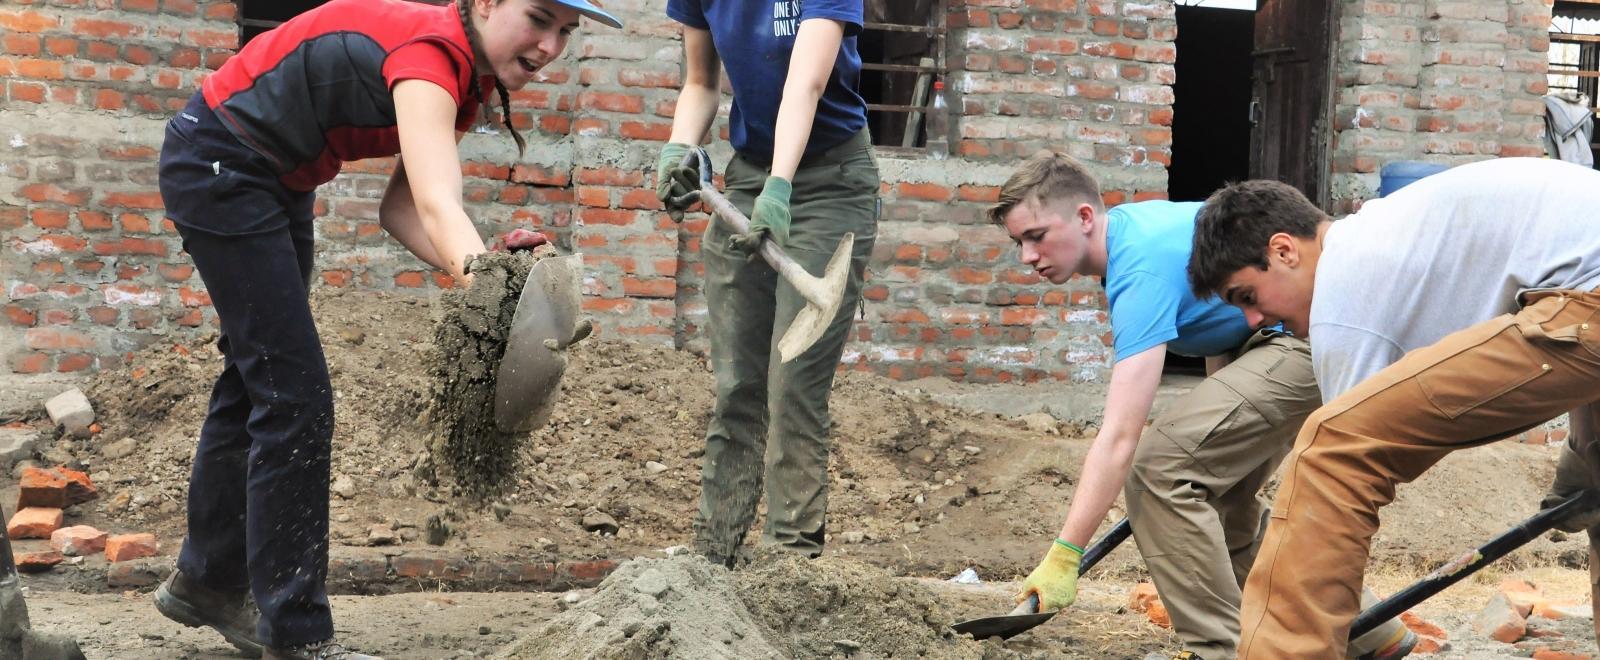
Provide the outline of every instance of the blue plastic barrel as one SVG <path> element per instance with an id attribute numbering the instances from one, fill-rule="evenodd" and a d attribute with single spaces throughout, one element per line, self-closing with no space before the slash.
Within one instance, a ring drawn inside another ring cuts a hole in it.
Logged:
<path id="1" fill-rule="evenodd" d="M 1400 161 L 1387 164 L 1381 169 L 1379 196 L 1385 197 L 1397 190 L 1422 178 L 1448 169 L 1448 165 L 1416 161 Z"/>

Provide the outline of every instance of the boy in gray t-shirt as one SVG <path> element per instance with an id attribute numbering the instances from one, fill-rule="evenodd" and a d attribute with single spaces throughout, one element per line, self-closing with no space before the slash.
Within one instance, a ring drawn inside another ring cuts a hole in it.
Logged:
<path id="1" fill-rule="evenodd" d="M 1196 295 L 1220 294 L 1258 327 L 1279 322 L 1309 339 L 1325 405 L 1308 419 L 1289 457 L 1269 528 L 1244 590 L 1239 658 L 1339 658 L 1353 616 L 1379 508 L 1393 499 L 1396 484 L 1413 480 L 1450 451 L 1494 441 L 1571 411 L 1574 425 L 1557 482 L 1567 490 L 1594 486 L 1598 452 L 1593 429 L 1600 393 L 1600 212 L 1600 172 L 1554 160 L 1504 159 L 1466 165 L 1426 178 L 1335 223 L 1292 187 L 1274 181 L 1249 181 L 1217 191 L 1198 215 L 1189 273 Z M 1591 571 L 1600 570 L 1591 529 Z"/>

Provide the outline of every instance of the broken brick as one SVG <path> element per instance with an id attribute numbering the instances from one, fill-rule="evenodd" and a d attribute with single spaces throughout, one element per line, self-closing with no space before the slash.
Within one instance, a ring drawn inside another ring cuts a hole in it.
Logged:
<path id="1" fill-rule="evenodd" d="M 7 533 L 10 538 L 17 539 L 24 539 L 35 538 L 46 539 L 61 526 L 64 520 L 63 512 L 58 508 L 29 507 L 21 509 L 15 513 L 7 525 Z"/>
<path id="2" fill-rule="evenodd" d="M 18 553 L 13 556 L 18 571 L 24 573 L 36 573 L 46 571 L 65 560 L 64 556 L 60 552 L 52 551 L 39 551 L 41 552 Z"/>
<path id="3" fill-rule="evenodd" d="M 1164 604 L 1159 599 L 1148 603 L 1148 608 L 1145 613 L 1151 623 L 1164 628 L 1171 628 L 1171 621 L 1169 613 Z"/>
<path id="4" fill-rule="evenodd" d="M 1588 618 L 1592 616 L 1592 607 L 1572 602 L 1542 601 L 1532 607 L 1532 616 L 1555 620 L 1574 618 Z"/>
<path id="5" fill-rule="evenodd" d="M 1136 585 L 1130 594 L 1128 608 L 1133 611 L 1144 613 L 1152 602 L 1160 602 L 1158 592 L 1152 583 L 1142 582 Z"/>
<path id="6" fill-rule="evenodd" d="M 1526 620 L 1511 603 L 1504 594 L 1497 594 L 1489 602 L 1473 622 L 1473 627 L 1478 633 L 1504 643 L 1514 643 L 1523 637 L 1526 631 Z"/>
<path id="7" fill-rule="evenodd" d="M 159 546 L 153 534 L 146 533 L 111 536 L 106 542 L 105 551 L 108 561 L 118 562 L 158 555 Z"/>
<path id="8" fill-rule="evenodd" d="M 1525 617 L 1529 615 L 1535 605 L 1544 599 L 1541 589 L 1531 583 L 1521 580 L 1508 580 L 1501 581 L 1498 592 L 1505 595 L 1510 603 L 1517 608 L 1518 612 Z"/>
<path id="9" fill-rule="evenodd" d="M 1409 611 L 1401 614 L 1400 620 L 1411 631 L 1423 637 L 1434 637 L 1442 640 L 1450 637 L 1445 630 L 1434 624 Z"/>
<path id="10" fill-rule="evenodd" d="M 99 553 L 104 550 L 108 537 L 107 533 L 89 526 L 78 525 L 57 530 L 50 535 L 50 544 L 56 550 L 67 556 L 86 556 Z"/>
<path id="11" fill-rule="evenodd" d="M 22 474 L 17 508 L 37 507 L 54 508 L 63 508 L 97 498 L 99 493 L 85 473 L 59 466 L 55 468 L 26 468 Z"/>

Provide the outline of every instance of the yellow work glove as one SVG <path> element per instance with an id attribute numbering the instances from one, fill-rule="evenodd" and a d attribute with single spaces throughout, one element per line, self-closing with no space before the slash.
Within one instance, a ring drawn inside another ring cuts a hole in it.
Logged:
<path id="1" fill-rule="evenodd" d="M 1052 545 L 1042 562 L 1029 574 L 1016 598 L 1017 603 L 1023 603 L 1031 595 L 1037 595 L 1040 612 L 1052 612 L 1068 607 L 1075 601 L 1079 566 L 1084 550 L 1058 538 Z"/>

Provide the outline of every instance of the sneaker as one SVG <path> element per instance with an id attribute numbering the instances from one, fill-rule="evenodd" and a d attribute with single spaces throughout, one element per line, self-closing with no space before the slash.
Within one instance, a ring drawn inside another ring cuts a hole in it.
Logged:
<path id="1" fill-rule="evenodd" d="M 247 656 L 253 658 L 262 656 L 264 648 L 257 636 L 257 624 L 260 614 L 247 593 L 232 594 L 214 590 L 186 577 L 179 570 L 174 570 L 155 592 L 155 607 L 165 617 L 189 627 L 209 626 Z"/>
<path id="2" fill-rule="evenodd" d="M 1181 651 L 1169 655 L 1162 653 L 1151 653 L 1146 655 L 1144 660 L 1204 660 L 1200 656 L 1190 651 Z"/>
<path id="3" fill-rule="evenodd" d="M 1407 657 L 1420 641 L 1419 637 L 1407 628 L 1400 639 L 1379 650 L 1372 653 L 1360 656 L 1357 660 L 1397 660 Z"/>
<path id="4" fill-rule="evenodd" d="M 294 647 L 280 649 L 267 648 L 263 660 L 384 660 L 380 657 L 350 651 L 333 639 L 320 642 Z"/>

